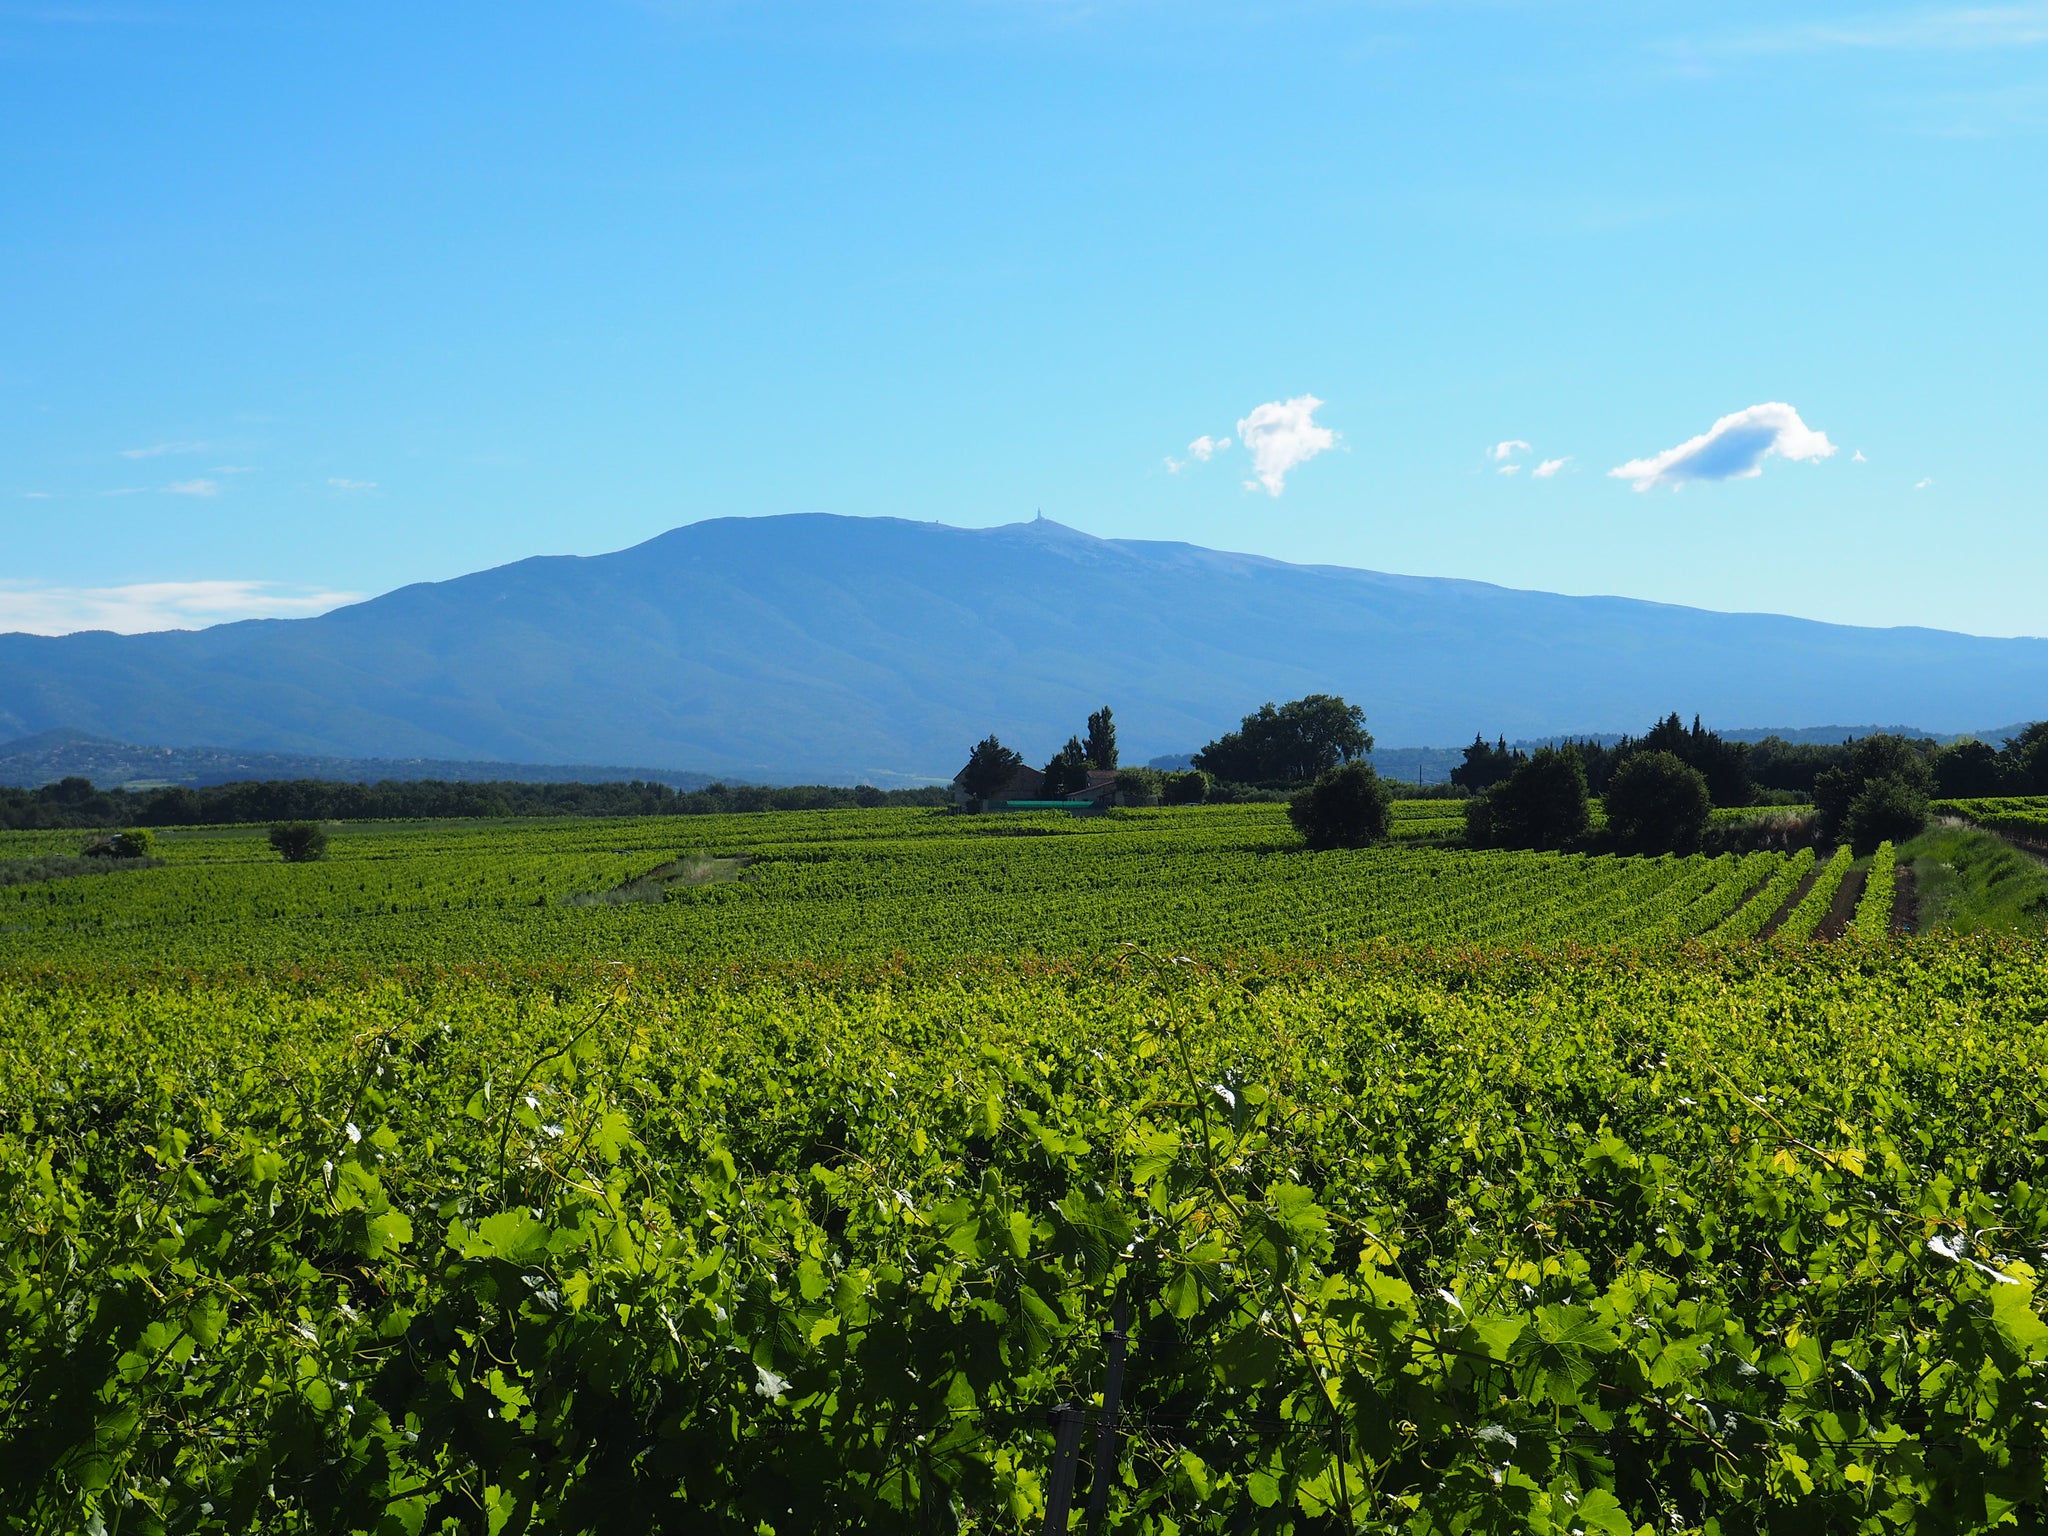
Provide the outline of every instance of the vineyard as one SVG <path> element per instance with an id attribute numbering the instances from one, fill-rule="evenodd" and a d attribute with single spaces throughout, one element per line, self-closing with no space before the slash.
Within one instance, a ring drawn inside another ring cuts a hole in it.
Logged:
<path id="1" fill-rule="evenodd" d="M 2031 844 L 2048 844 L 2048 797 L 1995 797 L 1991 798 L 1936 800 L 1931 808 L 1936 815 L 1951 816 Z"/>
<path id="2" fill-rule="evenodd" d="M 1896 938 L 1897 852 L 1638 859 L 1471 851 L 1445 845 L 1443 803 L 1419 803 L 1379 850 L 1307 854 L 1277 807 L 973 818 L 891 809 L 636 821 L 342 826 L 322 862 L 284 864 L 253 828 L 165 833 L 156 867 L 0 889 L 0 1530 L 141 1533 L 935 1532 L 1696 1533 L 2032 1531 L 2048 1520 L 2048 1333 L 2036 1280 L 2048 1261 L 2048 956 L 2037 936 Z M 0 836 L 0 862 L 76 852 L 41 833 Z"/>
<path id="3" fill-rule="evenodd" d="M 321 863 L 281 864 L 255 828 L 171 833 L 160 841 L 164 868 L 0 890 L 0 963 L 135 964 L 208 968 L 228 963 L 385 965 L 646 963 L 679 964 L 999 955 L 1074 958 L 1130 944 L 1202 954 L 1317 953 L 1381 941 L 1441 945 L 1735 942 L 1755 935 L 1796 885 L 1781 854 L 1650 859 L 1497 852 L 1420 845 L 1445 836 L 1455 802 L 1404 803 L 1391 846 L 1363 852 L 1305 853 L 1278 805 L 1122 813 L 1095 819 L 1052 813 L 963 818 L 919 810 L 852 811 L 600 822 L 438 823 L 343 828 Z M 720 867 L 723 878 L 651 890 L 646 877 L 691 856 Z M 31 857 L 56 847 L 59 834 L 0 834 L 0 858 Z M 588 905 L 584 898 L 636 885 L 654 899 Z"/>

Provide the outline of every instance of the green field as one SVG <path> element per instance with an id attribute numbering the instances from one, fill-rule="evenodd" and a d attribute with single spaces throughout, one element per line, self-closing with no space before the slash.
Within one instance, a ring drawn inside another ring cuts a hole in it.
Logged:
<path id="1" fill-rule="evenodd" d="M 1570 1533 L 2040 1530 L 2048 1516 L 2048 1336 L 2035 1277 L 2048 1258 L 2048 944 L 2039 935 L 1891 937 L 1890 845 L 1872 867 L 1824 855 L 1643 859 L 1472 852 L 1444 845 L 1445 802 L 1411 802 L 1388 848 L 1309 855 L 1273 805 L 1060 817 L 842 811 L 660 820 L 341 825 L 323 862 L 284 865 L 256 829 L 172 831 L 159 867 L 0 887 L 0 1530 L 130 1532 L 1037 1531 L 1070 1476 L 1071 1530 Z M 77 851 L 75 835 L 0 835 L 0 863 Z"/>
<path id="2" fill-rule="evenodd" d="M 258 965 L 705 964 L 988 956 L 1073 958 L 1130 944 L 1213 956 L 1318 953 L 1382 941 L 1445 945 L 1651 943 L 1709 937 L 1783 866 L 1781 855 L 1647 859 L 1493 852 L 1418 846 L 1463 825 L 1456 802 L 1403 803 L 1391 846 L 1364 852 L 1305 853 L 1279 805 L 1120 812 L 1094 819 L 1040 812 L 969 818 L 924 810 L 833 811 L 676 819 L 343 826 L 319 864 L 281 864 L 256 828 L 180 831 L 163 837 L 164 868 L 0 890 L 0 964 L 185 966 Z M 669 887 L 664 901 L 577 905 L 693 855 L 720 864 L 720 878 Z M 62 833 L 0 833 L 0 859 L 25 858 L 59 847 Z"/>

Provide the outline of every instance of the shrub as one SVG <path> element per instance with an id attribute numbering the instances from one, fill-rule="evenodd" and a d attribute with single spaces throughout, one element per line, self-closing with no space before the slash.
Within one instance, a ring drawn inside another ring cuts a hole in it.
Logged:
<path id="1" fill-rule="evenodd" d="M 323 856 L 328 844 L 328 836 L 323 826 L 313 822 L 289 822 L 273 825 L 269 834 L 270 845 L 288 862 L 308 862 L 317 860 Z"/>
<path id="2" fill-rule="evenodd" d="M 1166 778 L 1159 770 L 1146 767 L 1118 769 L 1115 784 L 1116 795 L 1127 805 L 1151 805 L 1159 802 Z"/>
<path id="3" fill-rule="evenodd" d="M 1611 778 L 1604 800 L 1609 829 L 1620 846 L 1631 851 L 1650 853 L 1691 852 L 1698 848 L 1713 807 L 1706 776 L 1670 752 L 1638 752 L 1625 760 Z"/>
<path id="4" fill-rule="evenodd" d="M 1201 769 L 1191 769 L 1167 776 L 1161 794 L 1161 801 L 1167 805 L 1200 804 L 1208 799 L 1214 784 L 1213 776 Z"/>
<path id="5" fill-rule="evenodd" d="M 1311 849 L 1359 848 L 1386 840 L 1391 824 L 1391 792 L 1368 763 L 1354 761 L 1325 772 L 1310 787 L 1297 794 L 1289 803 L 1289 818 Z"/>
<path id="6" fill-rule="evenodd" d="M 108 836 L 96 838 L 87 843 L 83 851 L 85 857 L 120 859 L 147 859 L 153 856 L 155 849 L 154 834 L 147 829 L 132 829 Z"/>
<path id="7" fill-rule="evenodd" d="M 1842 835 L 1848 840 L 1859 857 L 1872 852 L 1883 842 L 1901 843 L 1917 835 L 1927 823 L 1928 799 L 1918 786 L 1899 777 L 1884 776 L 1870 780 L 1852 800 L 1842 821 Z"/>

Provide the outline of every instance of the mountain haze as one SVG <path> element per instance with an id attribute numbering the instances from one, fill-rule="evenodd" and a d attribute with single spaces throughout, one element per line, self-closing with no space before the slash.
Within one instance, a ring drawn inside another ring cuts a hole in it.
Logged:
<path id="1" fill-rule="evenodd" d="M 1920 628 L 1874 629 L 1283 562 L 1176 543 L 1098 539 L 1047 520 L 976 531 L 901 520 L 802 515 L 702 521 L 602 557 L 538 557 L 448 581 L 419 584 L 311 619 L 246 621 L 193 632 L 0 636 L 0 738 L 68 727 L 133 741 L 344 757 L 643 763 L 740 776 L 896 779 L 951 774 L 972 741 L 994 730 L 1036 762 L 1049 755 L 1103 701 L 1114 705 L 1127 761 L 1202 743 L 1262 702 L 1329 690 L 1362 704 L 1383 747 L 1641 727 L 1674 708 L 1725 724 L 1896 718 L 1941 732 L 2048 714 L 2048 640 L 1982 638 Z"/>

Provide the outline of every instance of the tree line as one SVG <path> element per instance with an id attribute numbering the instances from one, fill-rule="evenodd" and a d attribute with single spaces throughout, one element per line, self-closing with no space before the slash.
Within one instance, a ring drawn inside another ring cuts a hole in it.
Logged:
<path id="1" fill-rule="evenodd" d="M 1675 711 L 1638 739 L 1626 736 L 1612 744 L 1582 739 L 1557 744 L 1578 754 L 1592 794 L 1604 795 L 1611 777 L 1631 755 L 1662 750 L 1680 758 L 1705 776 L 1715 806 L 1747 806 L 1782 798 L 1788 802 L 1812 800 L 1821 775 L 1854 763 L 1860 740 L 1836 744 L 1798 743 L 1774 736 L 1752 743 L 1730 741 L 1703 727 L 1697 715 L 1688 729 Z M 1932 794 L 1954 798 L 2048 794 L 2048 721 L 2027 725 L 1998 748 L 1973 738 L 1941 746 L 1929 739 L 1885 735 L 1924 760 Z M 1490 745 L 1478 735 L 1450 776 L 1451 782 L 1476 794 L 1505 778 L 1531 754 L 1509 747 L 1504 738 Z"/>
<path id="2" fill-rule="evenodd" d="M 1924 828 L 1934 795 L 2048 794 L 2048 721 L 2027 726 L 1997 749 L 1973 739 L 1946 745 L 1882 732 L 1834 746 L 1770 739 L 1754 744 L 1730 741 L 1694 718 L 1689 728 L 1675 711 L 1643 733 L 1614 742 L 1572 741 L 1527 752 L 1477 736 L 1450 778 L 1467 795 L 1467 842 L 1480 847 L 1607 850 L 1640 853 L 1694 852 L 1708 843 L 1714 808 L 1811 802 L 1812 813 L 1715 829 L 1724 843 L 1762 838 L 1848 843 L 1865 854 L 1884 841 L 1902 842 Z M 1320 693 L 1279 706 L 1268 702 L 1195 754 L 1188 772 L 1131 777 L 1130 788 L 1169 804 L 1236 797 L 1244 790 L 1286 792 L 1291 819 L 1311 847 L 1363 847 L 1389 835 L 1392 791 L 1366 761 L 1374 746 L 1362 708 Z M 1089 741 L 1074 737 L 1044 772 L 1048 799 L 1086 786 L 1088 768 L 1116 766 L 1108 706 L 1090 718 Z M 992 735 L 978 746 L 961 781 L 976 804 L 1008 785 L 1023 760 Z M 1110 753 L 1094 757 L 1098 721 L 1109 734 Z M 1591 801 L 1602 799 L 1606 826 L 1595 828 Z"/>
<path id="3" fill-rule="evenodd" d="M 0 828 L 12 830 L 443 818 L 551 817 L 621 817 L 722 814 L 738 812 L 943 805 L 949 797 L 941 788 L 885 790 L 870 786 L 775 786 L 714 784 L 699 790 L 678 791 L 660 783 L 533 783 L 513 781 L 383 781 L 372 784 L 317 780 L 247 781 L 197 788 L 174 786 L 149 790 L 103 789 L 75 776 L 34 789 L 0 788 Z"/>
<path id="4" fill-rule="evenodd" d="M 1174 805 L 1199 803 L 1213 797 L 1219 786 L 1292 792 L 1289 814 L 1312 847 L 1359 846 L 1386 838 L 1391 818 L 1391 791 L 1364 759 L 1373 746 L 1362 709 L 1336 696 L 1317 694 L 1277 706 L 1269 701 L 1194 755 L 1192 769 L 1172 774 L 1150 769 L 1118 769 L 1113 716 L 1107 704 L 1088 718 L 1088 738 L 1072 737 L 1043 770 L 1042 798 L 1058 799 L 1088 787 L 1090 770 L 1117 770 L 1116 790 L 1130 798 Z M 1025 760 L 992 733 L 975 746 L 957 781 L 970 809 L 978 810 L 1012 784 Z"/>
<path id="5" fill-rule="evenodd" d="M 1674 712 L 1639 739 L 1624 737 L 1619 743 L 1570 742 L 1525 753 L 1476 738 L 1452 779 L 1473 792 L 1467 815 L 1468 840 L 1478 846 L 1554 849 L 1606 846 L 1634 852 L 1690 852 L 1705 843 L 1713 808 L 1746 806 L 1799 796 L 1812 802 L 1813 813 L 1797 825 L 1819 842 L 1847 842 L 1863 854 L 1885 841 L 1904 841 L 1924 828 L 1933 796 L 2048 794 L 2048 722 L 2029 725 L 1998 749 L 1973 739 L 1946 745 L 1882 732 L 1830 747 L 1769 739 L 1754 745 L 1727 741 L 1695 720 L 1688 730 Z M 1608 826 L 1600 837 L 1592 832 L 1589 797 L 1602 796 Z"/>

